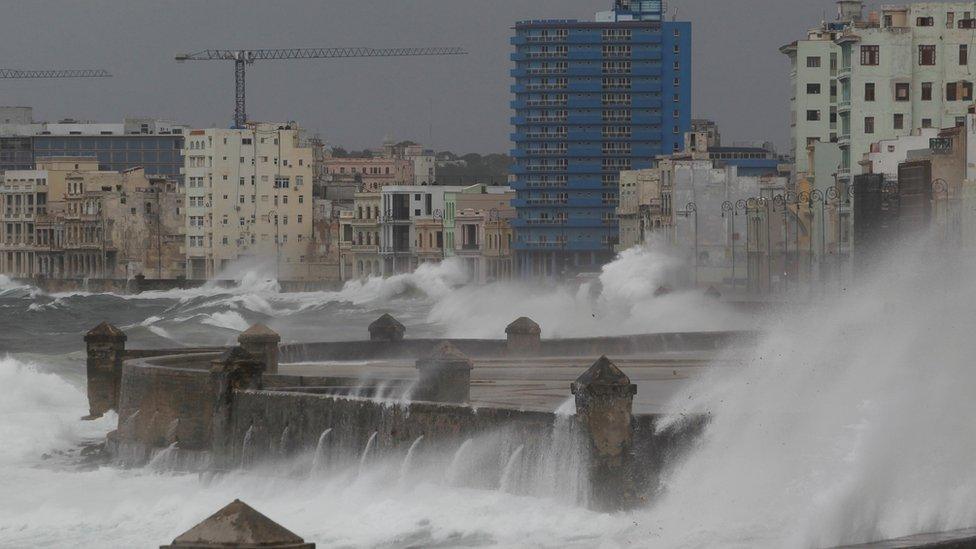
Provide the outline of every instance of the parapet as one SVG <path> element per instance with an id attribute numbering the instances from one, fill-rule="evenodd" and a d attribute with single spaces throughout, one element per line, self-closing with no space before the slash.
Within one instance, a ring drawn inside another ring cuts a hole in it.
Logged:
<path id="1" fill-rule="evenodd" d="M 404 338 L 405 329 L 404 325 L 395 319 L 394 317 L 388 314 L 384 314 L 368 326 L 371 341 L 400 341 Z"/>

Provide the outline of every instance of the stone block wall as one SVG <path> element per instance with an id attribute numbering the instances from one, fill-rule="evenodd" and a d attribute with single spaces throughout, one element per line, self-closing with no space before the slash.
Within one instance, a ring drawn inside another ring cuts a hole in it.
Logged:
<path id="1" fill-rule="evenodd" d="M 119 417 L 118 437 L 122 442 L 144 445 L 148 448 L 160 448 L 178 442 L 181 449 L 197 451 L 210 450 L 212 438 L 212 424 L 215 396 L 210 373 L 202 366 L 216 355 L 211 354 L 168 357 L 161 364 L 148 360 L 130 360 L 125 363 L 122 370 L 121 388 L 118 411 Z"/>

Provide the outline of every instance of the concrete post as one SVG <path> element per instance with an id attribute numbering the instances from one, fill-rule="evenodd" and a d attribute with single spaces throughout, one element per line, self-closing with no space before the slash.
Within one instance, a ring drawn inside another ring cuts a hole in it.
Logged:
<path id="1" fill-rule="evenodd" d="M 370 341 L 402 341 L 406 327 L 389 314 L 384 314 L 368 326 L 370 337 Z"/>
<path id="2" fill-rule="evenodd" d="M 263 387 L 263 376 L 266 366 L 263 358 L 248 351 L 242 347 L 233 347 L 211 362 L 210 381 L 213 398 L 213 455 L 228 457 L 234 453 L 229 450 L 235 442 L 231 440 L 233 434 L 234 390 L 259 389 Z"/>
<path id="3" fill-rule="evenodd" d="M 240 500 L 234 501 L 174 539 L 171 544 L 160 546 L 160 549 L 179 549 L 240 548 L 297 549 L 315 549 L 315 543 L 307 543 L 300 537 L 251 507 Z"/>
<path id="4" fill-rule="evenodd" d="M 421 401 L 462 403 L 468 401 L 470 396 L 470 388 L 471 372 L 473 365 L 472 361 L 448 342 L 443 342 L 437 346 L 429 356 L 416 360 L 416 366 L 419 372 L 419 379 L 414 398 Z"/>
<path id="5" fill-rule="evenodd" d="M 590 441 L 590 479 L 592 503 L 595 508 L 604 511 L 612 511 L 627 508 L 637 503 L 631 479 L 633 431 L 632 426 L 632 405 L 636 387 L 622 371 L 604 356 L 599 359 L 570 386 L 575 397 L 578 422 Z"/>
<path id="6" fill-rule="evenodd" d="M 238 336 L 239 345 L 255 356 L 263 360 L 265 366 L 263 373 L 270 374 L 278 374 L 278 359 L 279 353 L 278 346 L 280 342 L 280 335 L 261 323 L 252 326 Z"/>
<path id="7" fill-rule="evenodd" d="M 88 394 L 90 413 L 85 419 L 92 419 L 100 417 L 109 410 L 117 409 L 122 366 L 127 338 L 126 334 L 114 326 L 106 322 L 102 322 L 85 335 L 87 357 L 86 364 Z"/>
<path id="8" fill-rule="evenodd" d="M 541 329 L 539 325 L 527 317 L 520 317 L 508 325 L 505 330 L 507 337 L 507 349 L 510 354 L 519 355 L 535 354 L 539 351 L 541 343 Z"/>

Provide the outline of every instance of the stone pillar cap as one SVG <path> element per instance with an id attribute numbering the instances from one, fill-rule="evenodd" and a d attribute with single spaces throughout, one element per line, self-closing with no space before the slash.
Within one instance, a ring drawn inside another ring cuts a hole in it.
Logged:
<path id="1" fill-rule="evenodd" d="M 404 325 L 397 320 L 391 315 L 389 313 L 385 313 L 376 320 L 371 323 L 367 328 L 371 331 L 378 328 L 395 328 L 401 330 L 405 330 Z"/>
<path id="2" fill-rule="evenodd" d="M 660 285 L 655 291 L 653 295 L 656 297 L 667 295 L 672 293 L 672 289 L 666 285 Z"/>
<path id="3" fill-rule="evenodd" d="M 618 367 L 605 356 L 602 356 L 578 378 L 571 386 L 572 392 L 576 394 L 583 390 L 591 390 L 591 392 L 601 392 L 601 390 L 608 390 L 624 388 L 632 394 L 636 393 L 636 385 L 632 384 L 628 376 L 621 371 Z"/>
<path id="4" fill-rule="evenodd" d="M 505 330 L 505 334 L 518 334 L 537 335 L 541 334 L 541 329 L 539 325 L 529 318 L 524 316 L 517 319 L 508 325 Z"/>
<path id="5" fill-rule="evenodd" d="M 241 501 L 236 499 L 234 501 L 176 538 L 171 544 L 161 549 L 179 549 L 183 548 L 202 549 L 214 547 L 251 549 L 262 548 L 314 549 L 314 543 L 305 543 L 303 539 Z"/>
<path id="6" fill-rule="evenodd" d="M 86 342 L 90 339 L 117 339 L 126 340 L 127 336 L 124 332 L 115 326 L 107 322 L 102 322 L 86 333 L 85 338 Z"/>
<path id="7" fill-rule="evenodd" d="M 253 325 L 239 335 L 238 341 L 242 341 L 246 340 L 251 341 L 280 341 L 280 335 L 262 323 L 258 323 Z"/>
<path id="8" fill-rule="evenodd" d="M 705 295 L 711 298 L 721 298 L 722 294 L 715 286 L 709 286 L 705 292 Z"/>
<path id="9" fill-rule="evenodd" d="M 474 367 L 472 361 L 464 354 L 449 342 L 445 341 L 435 346 L 429 355 L 417 361 L 418 363 L 431 363 L 457 365 L 464 365 L 470 368 Z"/>

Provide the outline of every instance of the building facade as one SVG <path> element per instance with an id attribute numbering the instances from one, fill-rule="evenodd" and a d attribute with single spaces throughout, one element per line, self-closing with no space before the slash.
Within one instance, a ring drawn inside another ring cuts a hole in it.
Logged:
<path id="1" fill-rule="evenodd" d="M 141 275 L 151 278 L 175 278 L 183 273 L 183 195 L 177 184 L 166 178 L 149 178 L 141 168 L 118 172 L 99 171 L 94 158 L 44 158 L 38 162 L 39 170 L 12 170 L 5 172 L 0 187 L 0 272 L 21 277 L 42 276 L 52 278 L 115 278 L 128 279 Z"/>
<path id="2" fill-rule="evenodd" d="M 970 58 L 976 8 L 965 2 L 927 2 L 898 6 L 887 5 L 863 17 L 863 1 L 841 0 L 839 6 L 837 22 L 824 24 L 808 33 L 807 38 L 780 48 L 791 61 L 791 120 L 793 153 L 797 160 L 796 171 L 803 174 L 807 169 L 805 150 L 815 140 L 837 142 L 843 157 L 836 179 L 845 190 L 854 175 L 862 173 L 860 161 L 875 142 L 911 135 L 914 129 L 941 128 L 963 124 L 967 109 L 973 100 L 973 71 L 976 61 Z"/>
<path id="3" fill-rule="evenodd" d="M 24 122 L 27 115 L 11 118 L 11 123 L 0 123 L 0 171 L 34 169 L 41 159 L 53 157 L 88 157 L 98 160 L 97 170 L 122 172 L 134 168 L 142 168 L 149 177 L 163 177 L 176 181 L 182 181 L 181 171 L 184 165 L 182 154 L 186 127 L 169 121 L 144 118 L 127 118 L 121 123 L 84 123 L 68 120 L 57 123 Z"/>
<path id="4" fill-rule="evenodd" d="M 302 142 L 299 128 L 293 124 L 250 123 L 245 129 L 197 129 L 190 131 L 186 141 L 185 160 L 187 278 L 199 279 L 233 276 L 232 267 L 269 267 L 279 280 L 308 280 L 314 276 L 309 263 L 315 252 L 312 224 L 313 216 L 312 149 Z"/>
<path id="5" fill-rule="evenodd" d="M 613 257 L 617 231 L 616 209 L 619 171 L 651 167 L 654 156 L 682 150 L 684 133 L 691 127 L 691 25 L 684 22 L 664 21 L 661 2 L 616 0 L 611 11 L 598 14 L 594 22 L 558 20 L 525 21 L 515 24 L 513 63 L 514 159 L 512 187 L 517 191 L 515 228 L 516 271 L 523 277 L 549 277 L 594 270 Z"/>

